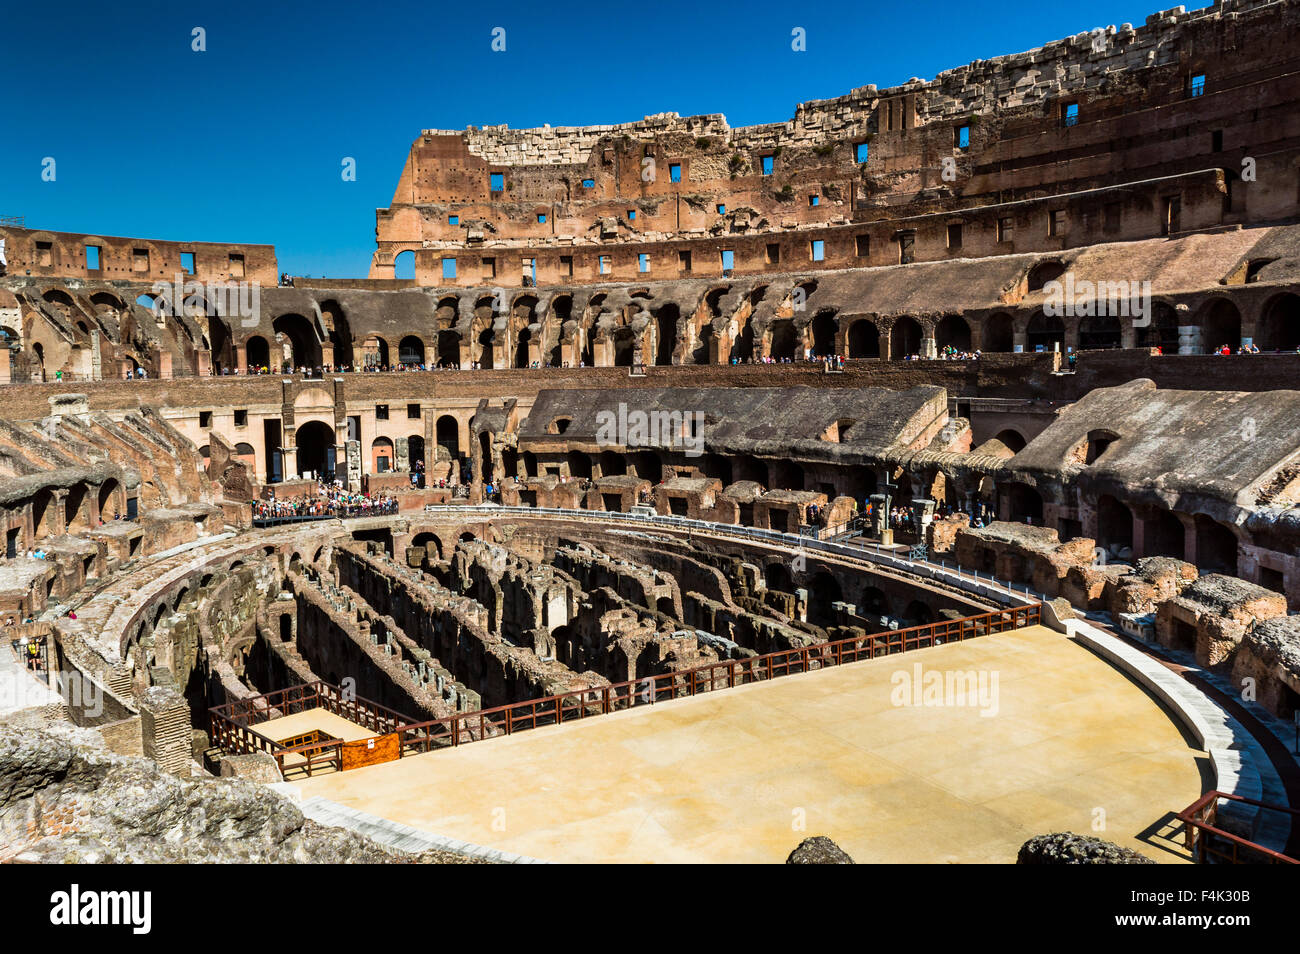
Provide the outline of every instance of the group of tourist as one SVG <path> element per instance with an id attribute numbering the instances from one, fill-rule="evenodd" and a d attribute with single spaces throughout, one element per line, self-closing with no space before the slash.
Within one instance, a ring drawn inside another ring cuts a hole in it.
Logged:
<path id="1" fill-rule="evenodd" d="M 368 494 L 344 490 L 338 480 L 331 483 L 319 482 L 316 494 L 279 499 L 271 489 L 269 498 L 254 502 L 254 519 L 310 518 L 315 517 L 352 517 L 396 514 L 398 510 L 398 500 L 389 494 Z"/>

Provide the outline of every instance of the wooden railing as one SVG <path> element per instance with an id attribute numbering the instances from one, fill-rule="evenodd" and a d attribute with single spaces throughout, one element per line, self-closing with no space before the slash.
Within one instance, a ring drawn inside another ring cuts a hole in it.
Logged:
<path id="1" fill-rule="evenodd" d="M 1287 856 L 1217 827 L 1216 823 L 1221 799 L 1252 805 L 1264 810 L 1281 812 L 1292 816 L 1292 825 L 1300 824 L 1300 809 L 1276 805 L 1220 791 L 1209 791 L 1176 816 L 1185 825 L 1185 843 L 1197 863 L 1214 862 L 1232 864 L 1300 864 L 1300 860 Z"/>
<path id="2" fill-rule="evenodd" d="M 775 652 L 753 658 L 730 660 L 591 689 L 584 689 L 403 726 L 398 732 L 403 754 L 413 754 L 548 725 L 555 725 L 588 717 L 805 672 L 1024 627 L 1039 623 L 1040 606 L 1033 604 L 973 616 Z"/>
<path id="3" fill-rule="evenodd" d="M 330 768 L 341 771 L 342 741 L 311 742 L 289 747 L 269 739 L 252 729 L 254 724 L 319 707 L 381 735 L 398 734 L 398 758 L 534 728 L 566 722 L 738 686 L 1026 627 L 1040 623 L 1040 605 L 1028 604 L 971 616 L 779 651 L 745 659 L 733 659 L 669 673 L 418 722 L 368 700 L 348 696 L 337 687 L 325 682 L 309 683 L 211 708 L 212 744 L 232 753 L 267 751 L 274 755 L 286 777 Z"/>

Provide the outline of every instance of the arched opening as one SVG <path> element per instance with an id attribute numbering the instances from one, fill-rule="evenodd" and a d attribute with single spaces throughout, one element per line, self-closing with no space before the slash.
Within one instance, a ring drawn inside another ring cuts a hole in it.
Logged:
<path id="1" fill-rule="evenodd" d="M 1066 270 L 1065 265 L 1058 261 L 1048 261 L 1039 263 L 1030 270 L 1027 277 L 1027 292 L 1031 293 L 1042 290 L 1047 283 L 1060 278 Z"/>
<path id="2" fill-rule="evenodd" d="M 971 350 L 971 332 L 969 324 L 963 317 L 956 315 L 947 315 L 938 322 L 935 331 L 936 346 L 941 352 L 948 347 L 960 352 L 967 352 Z"/>
<path id="3" fill-rule="evenodd" d="M 880 358 L 880 345 L 878 328 L 870 319 L 859 319 L 850 326 L 848 336 L 849 358 Z"/>
<path id="4" fill-rule="evenodd" d="M 384 369 L 389 368 L 389 350 L 387 341 L 378 335 L 369 335 L 363 343 L 362 348 L 363 367 L 367 368 Z"/>
<path id="5" fill-rule="evenodd" d="M 227 373 L 234 368 L 234 358 L 233 343 L 229 328 L 220 317 L 213 315 L 208 318 L 208 334 L 210 342 L 213 372 L 217 374 Z"/>
<path id="6" fill-rule="evenodd" d="M 437 341 L 438 363 L 439 367 L 458 367 L 460 362 L 460 337 L 458 333 L 452 330 L 444 330 L 439 332 Z"/>
<path id="7" fill-rule="evenodd" d="M 746 481 L 757 483 L 766 488 L 769 480 L 767 464 L 750 455 L 742 455 L 736 459 L 734 466 L 734 477 L 737 482 Z"/>
<path id="8" fill-rule="evenodd" d="M 529 344 L 533 333 L 529 327 L 520 328 L 517 338 L 515 350 L 514 362 L 513 366 L 516 368 L 528 368 L 530 365 L 529 354 Z"/>
<path id="9" fill-rule="evenodd" d="M 592 478 L 592 473 L 591 459 L 585 454 L 578 451 L 570 451 L 566 458 L 568 464 L 569 476 L 576 478 Z"/>
<path id="10" fill-rule="evenodd" d="M 794 359 L 796 354 L 797 336 L 793 321 L 789 319 L 782 319 L 771 323 L 771 341 L 770 356 L 778 361 L 790 359 Z"/>
<path id="11" fill-rule="evenodd" d="M 335 433 L 333 428 L 321 421 L 310 421 L 298 427 L 295 434 L 297 464 L 299 477 L 319 476 L 327 480 L 333 480 L 335 467 Z"/>
<path id="12" fill-rule="evenodd" d="M 648 450 L 635 452 L 630 459 L 634 468 L 636 476 L 657 483 L 662 479 L 663 472 L 662 463 L 657 453 Z"/>
<path id="13" fill-rule="evenodd" d="M 1204 514 L 1198 514 L 1193 518 L 1196 538 L 1196 564 L 1202 572 L 1216 572 L 1236 576 L 1238 567 L 1237 540 L 1236 535 L 1228 528 Z"/>
<path id="14" fill-rule="evenodd" d="M 1300 351 L 1300 296 L 1289 293 L 1277 297 L 1264 309 L 1255 343 L 1261 350 L 1274 351 Z"/>
<path id="15" fill-rule="evenodd" d="M 1027 442 L 1024 436 L 1014 429 L 1004 429 L 997 434 L 994 439 L 999 441 L 1014 453 L 1018 453 L 1025 448 Z"/>
<path id="16" fill-rule="evenodd" d="M 1138 345 L 1144 348 L 1160 348 L 1163 354 L 1176 354 L 1179 349 L 1179 341 L 1178 322 L 1175 310 L 1169 304 L 1161 302 L 1153 305 L 1151 320 L 1147 326 L 1138 329 Z"/>
<path id="17" fill-rule="evenodd" d="M 1111 315 L 1096 315 L 1082 317 L 1079 327 L 1079 350 L 1095 350 L 1116 349 L 1121 347 L 1121 329 L 1119 319 Z"/>
<path id="18" fill-rule="evenodd" d="M 486 431 L 481 431 L 478 438 L 481 467 L 481 480 L 485 483 L 490 482 L 494 479 L 495 469 L 492 452 L 492 442 L 491 435 Z"/>
<path id="19" fill-rule="evenodd" d="M 412 472 L 423 469 L 425 454 L 425 441 L 423 435 L 413 435 L 407 437 L 408 447 L 408 469 Z M 423 487 L 423 478 L 418 485 Z"/>
<path id="20" fill-rule="evenodd" d="M 328 338 L 332 346 L 333 362 L 334 367 L 351 366 L 353 359 L 353 338 L 347 317 L 338 302 L 332 300 L 321 303 L 322 316 L 328 332 Z"/>
<path id="21" fill-rule="evenodd" d="M 399 362 L 406 366 L 418 366 L 425 364 L 425 346 L 421 339 L 413 335 L 409 335 L 402 338 L 399 343 Z"/>
<path id="22" fill-rule="evenodd" d="M 884 592 L 877 587 L 869 585 L 864 588 L 859 605 L 859 615 L 868 616 L 882 616 L 888 614 L 888 602 Z"/>
<path id="23" fill-rule="evenodd" d="M 619 367 L 631 367 L 633 363 L 635 340 L 635 332 L 630 328 L 623 327 L 617 330 L 614 335 L 614 366 Z"/>
<path id="24" fill-rule="evenodd" d="M 117 480 L 109 478 L 100 486 L 97 497 L 98 508 L 102 519 L 107 512 L 119 512 L 115 499 L 120 486 Z"/>
<path id="25" fill-rule="evenodd" d="M 459 440 L 459 425 L 455 418 L 449 415 L 442 415 L 437 419 L 435 427 L 436 439 L 437 444 L 446 449 L 452 461 L 456 460 L 460 457 Z"/>
<path id="26" fill-rule="evenodd" d="M 1010 314 L 1004 313 L 997 313 L 988 317 L 984 323 L 980 351 L 995 353 L 1010 353 L 1014 351 L 1014 321 Z"/>
<path id="27" fill-rule="evenodd" d="M 269 345 L 265 338 L 259 335 L 254 335 L 247 339 L 245 350 L 247 368 L 255 370 L 270 367 Z"/>
<path id="28" fill-rule="evenodd" d="M 785 593 L 793 594 L 795 587 L 790 573 L 784 564 L 777 562 L 767 564 L 764 568 L 764 580 L 768 591 L 779 591 Z"/>
<path id="29" fill-rule="evenodd" d="M 1061 317 L 1046 315 L 1041 309 L 1031 317 L 1027 327 L 1027 345 L 1030 351 L 1063 351 L 1065 342 L 1065 328 Z"/>
<path id="30" fill-rule="evenodd" d="M 296 314 L 284 314 L 273 320 L 272 326 L 276 333 L 285 337 L 290 345 L 289 364 L 294 367 L 313 367 L 321 365 L 321 354 L 320 341 L 312 324 L 303 316 Z"/>
<path id="31" fill-rule="evenodd" d="M 838 326 L 833 312 L 823 311 L 816 315 L 811 324 L 813 341 L 812 346 L 813 355 L 817 357 L 828 357 L 836 354 L 835 342 Z"/>
<path id="32" fill-rule="evenodd" d="M 1100 546 L 1115 555 L 1119 549 L 1131 548 L 1133 543 L 1133 514 L 1127 506 L 1112 496 L 1104 495 L 1098 499 L 1097 510 L 1098 531 L 1096 540 Z"/>
<path id="33" fill-rule="evenodd" d="M 392 440 L 386 437 L 378 437 L 371 444 L 371 455 L 372 473 L 385 473 L 393 470 L 394 454 L 394 448 Z"/>
<path id="34" fill-rule="evenodd" d="M 607 450 L 601 453 L 599 459 L 602 476 L 620 476 L 627 474 L 627 462 L 623 455 L 613 451 Z"/>
<path id="35" fill-rule="evenodd" d="M 908 316 L 901 316 L 895 320 L 890 332 L 890 340 L 891 358 L 896 360 L 919 354 L 921 350 L 922 330 L 920 325 L 915 319 Z"/>
<path id="36" fill-rule="evenodd" d="M 440 542 L 436 534 L 429 532 L 423 532 L 415 535 L 411 542 L 411 546 L 425 551 L 427 559 L 432 563 L 442 559 L 442 551 Z"/>
<path id="37" fill-rule="evenodd" d="M 41 539 L 53 535 L 55 527 L 53 500 L 53 493 L 47 488 L 42 488 L 35 493 L 32 499 L 32 517 L 35 539 Z"/>
<path id="38" fill-rule="evenodd" d="M 829 626 L 835 622 L 835 615 L 832 604 L 843 600 L 841 585 L 832 574 L 823 570 L 815 574 L 809 586 L 808 620 L 816 625 Z"/>
<path id="39" fill-rule="evenodd" d="M 724 487 L 732 483 L 733 467 L 730 459 L 719 454 L 709 453 L 702 458 L 701 465 L 701 470 L 706 477 L 718 479 Z"/>
<path id="40" fill-rule="evenodd" d="M 1019 482 L 1013 482 L 1007 487 L 1008 517 L 1012 522 L 1027 523 L 1037 526 L 1043 525 L 1043 498 L 1035 488 Z"/>
<path id="41" fill-rule="evenodd" d="M 488 326 L 479 333 L 478 342 L 480 347 L 479 360 L 480 367 L 485 369 L 494 367 L 494 349 L 493 342 L 494 336 L 492 327 Z"/>
<path id="42" fill-rule="evenodd" d="M 655 364 L 660 366 L 671 365 L 676 343 L 678 321 L 680 317 L 680 310 L 676 304 L 667 304 L 660 308 L 655 318 L 656 340 Z"/>
<path id="43" fill-rule="evenodd" d="M 65 520 L 68 532 L 76 532 L 86 527 L 88 523 L 87 515 L 85 511 L 86 489 L 84 484 L 77 483 L 72 485 L 68 488 L 64 503 Z"/>
<path id="44" fill-rule="evenodd" d="M 733 339 L 730 357 L 739 362 L 750 362 L 754 355 L 754 328 L 751 320 L 745 319 L 737 336 Z"/>
<path id="45" fill-rule="evenodd" d="M 394 259 L 394 277 L 398 279 L 415 280 L 415 252 L 411 250 L 406 250 L 399 253 Z"/>
<path id="46" fill-rule="evenodd" d="M 1181 560 L 1185 559 L 1186 545 L 1186 531 L 1183 523 L 1173 511 L 1162 510 L 1157 512 L 1147 524 L 1144 536 L 1144 556 L 1167 556 Z"/>
<path id="47" fill-rule="evenodd" d="M 805 489 L 805 473 L 802 465 L 787 459 L 783 459 L 774 462 L 773 469 L 773 489 L 780 489 L 801 491 Z"/>
<path id="48" fill-rule="evenodd" d="M 710 363 L 711 348 L 709 343 L 714 339 L 715 332 L 712 324 L 707 322 L 699 329 L 697 343 L 692 353 L 692 360 L 694 364 L 705 365 Z"/>
<path id="49" fill-rule="evenodd" d="M 1205 313 L 1201 324 L 1203 349 L 1209 354 L 1227 347 L 1230 352 L 1237 350 L 1241 342 L 1241 322 L 1240 315 L 1235 305 L 1226 299 L 1216 299 Z"/>
<path id="50" fill-rule="evenodd" d="M 909 603 L 904 612 L 903 619 L 908 625 L 927 625 L 933 622 L 933 612 L 927 604 L 919 600 L 914 600 Z"/>

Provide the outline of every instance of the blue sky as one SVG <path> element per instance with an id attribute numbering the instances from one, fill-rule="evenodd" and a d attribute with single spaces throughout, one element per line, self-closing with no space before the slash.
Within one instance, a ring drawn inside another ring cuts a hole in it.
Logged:
<path id="1" fill-rule="evenodd" d="M 608 2 L 372 3 L 90 2 L 7 4 L 0 75 L 7 97 L 0 115 L 0 215 L 24 215 L 28 227 L 175 240 L 274 243 L 282 271 L 328 277 L 364 277 L 373 248 L 374 208 L 388 205 L 410 144 L 422 129 L 505 123 L 513 127 L 625 122 L 658 112 L 724 113 L 733 126 L 788 119 L 799 101 L 831 97 L 871 82 L 883 87 L 1108 24 L 1142 24 L 1159 3 L 1110 0 L 1069 5 L 1011 0 L 995 3 L 914 0 L 908 3 L 793 3 Z M 497 25 L 506 29 L 506 52 L 491 51 L 491 32 Z M 357 180 L 345 183 L 340 175 L 344 156 L 356 158 Z M 806 29 L 807 52 L 791 51 L 791 30 Z M 207 52 L 191 51 L 192 28 L 205 28 Z M 40 179 L 45 156 L 56 160 L 55 182 Z"/>

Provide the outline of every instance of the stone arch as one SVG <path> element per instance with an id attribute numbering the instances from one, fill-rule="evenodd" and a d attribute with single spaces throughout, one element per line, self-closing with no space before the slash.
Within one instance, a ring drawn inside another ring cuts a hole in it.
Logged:
<path id="1" fill-rule="evenodd" d="M 321 343 L 313 323 L 303 316 L 295 313 L 286 313 L 275 318 L 272 323 L 274 331 L 288 339 L 290 346 L 290 363 L 295 367 L 312 367 L 319 366 L 322 360 Z"/>
<path id="2" fill-rule="evenodd" d="M 1043 525 L 1044 504 L 1042 496 L 1036 488 L 1020 482 L 1011 482 L 1007 487 L 1008 520 L 1023 523 L 1028 522 L 1035 526 Z"/>
<path id="3" fill-rule="evenodd" d="M 1218 297 L 1205 304 L 1201 311 L 1200 325 L 1203 350 L 1209 354 L 1226 346 L 1234 352 L 1241 344 L 1241 320 L 1240 313 L 1233 302 L 1223 297 Z"/>
<path id="4" fill-rule="evenodd" d="M 1079 350 L 1096 350 L 1117 349 L 1122 346 L 1122 333 L 1119 318 L 1112 315 L 1083 316 L 1079 323 Z"/>
<path id="5" fill-rule="evenodd" d="M 1254 342 L 1261 350 L 1274 351 L 1300 351 L 1300 295 L 1288 292 L 1277 296 L 1267 302 L 1262 310 Z"/>
<path id="6" fill-rule="evenodd" d="M 270 368 L 270 354 L 269 345 L 266 339 L 260 335 L 253 335 L 248 338 L 245 344 L 246 367 L 251 369 Z"/>
<path id="7" fill-rule="evenodd" d="M 1027 443 L 1026 438 L 1017 429 L 1011 428 L 1006 428 L 996 434 L 994 439 L 999 441 L 1014 453 L 1018 453 L 1023 450 Z"/>
<path id="8" fill-rule="evenodd" d="M 1217 572 L 1235 576 L 1238 571 L 1238 545 L 1237 536 L 1232 530 L 1205 514 L 1194 514 L 1193 521 L 1196 543 L 1196 566 L 1203 572 Z"/>
<path id="9" fill-rule="evenodd" d="M 816 357 L 829 357 L 837 354 L 836 341 L 838 330 L 838 324 L 833 310 L 821 310 L 814 317 L 810 324 L 812 353 Z"/>
<path id="10" fill-rule="evenodd" d="M 674 303 L 665 303 L 658 311 L 654 319 L 656 341 L 654 365 L 672 365 L 677 338 L 681 309 Z"/>
<path id="11" fill-rule="evenodd" d="M 309 421 L 297 427 L 295 434 L 296 457 L 299 477 L 312 473 L 326 478 L 331 472 L 330 464 L 331 454 L 335 447 L 335 430 L 324 421 Z"/>
<path id="12" fill-rule="evenodd" d="M 1139 347 L 1148 348 L 1160 348 L 1163 354 L 1176 354 L 1179 348 L 1178 318 L 1174 308 L 1166 302 L 1155 302 L 1152 306 L 1151 320 L 1147 326 L 1139 328 L 1137 337 Z"/>
<path id="13" fill-rule="evenodd" d="M 1005 312 L 998 312 L 985 319 L 983 325 L 980 350 L 984 352 L 999 353 L 1010 353 L 1014 351 L 1015 333 L 1015 327 L 1014 320 L 1011 315 Z"/>
<path id="14" fill-rule="evenodd" d="M 795 588 L 793 579 L 787 567 L 780 560 L 767 563 L 764 567 L 764 580 L 766 587 L 769 591 L 778 591 L 793 594 Z"/>
<path id="15" fill-rule="evenodd" d="M 398 347 L 398 357 L 399 363 L 405 366 L 420 365 L 425 365 L 425 344 L 417 335 L 407 335 L 400 340 Z"/>
<path id="16" fill-rule="evenodd" d="M 1044 286 L 1049 282 L 1059 279 L 1066 272 L 1066 265 L 1058 260 L 1050 260 L 1037 263 L 1027 271 L 1026 281 L 1027 293 L 1032 293 L 1043 290 Z"/>
<path id="17" fill-rule="evenodd" d="M 935 325 L 935 339 L 936 347 L 941 350 L 947 347 L 951 347 L 962 352 L 971 351 L 972 338 L 970 326 L 964 317 L 957 315 L 946 315 Z"/>
<path id="18" fill-rule="evenodd" d="M 1098 498 L 1097 507 L 1097 542 L 1099 546 L 1112 552 L 1124 548 L 1131 549 L 1133 544 L 1133 514 L 1129 507 L 1111 495 L 1105 494 Z"/>
<path id="19" fill-rule="evenodd" d="M 892 359 L 897 360 L 912 355 L 920 354 L 923 334 L 921 325 L 916 319 L 910 316 L 899 316 L 893 322 L 890 331 L 890 355 Z"/>
<path id="20" fill-rule="evenodd" d="M 387 341 L 379 335 L 371 334 L 363 341 L 362 350 L 363 368 L 386 368 L 390 366 L 389 355 L 389 347 Z"/>
<path id="21" fill-rule="evenodd" d="M 770 342 L 769 355 L 776 360 L 795 359 L 798 341 L 798 335 L 791 319 L 778 319 L 770 323 Z"/>
<path id="22" fill-rule="evenodd" d="M 879 331 L 875 322 L 867 318 L 861 318 L 851 324 L 848 331 L 848 358 L 877 358 L 881 357 Z"/>
<path id="23" fill-rule="evenodd" d="M 1184 560 L 1186 551 L 1186 528 L 1177 514 L 1169 510 L 1157 509 L 1146 524 L 1143 549 L 1145 556 L 1166 556 Z"/>
<path id="24" fill-rule="evenodd" d="M 1030 351 L 1037 351 L 1041 347 L 1042 351 L 1065 350 L 1065 325 L 1060 317 L 1047 315 L 1040 309 L 1032 315 L 1026 327 L 1026 336 L 1027 346 Z"/>

